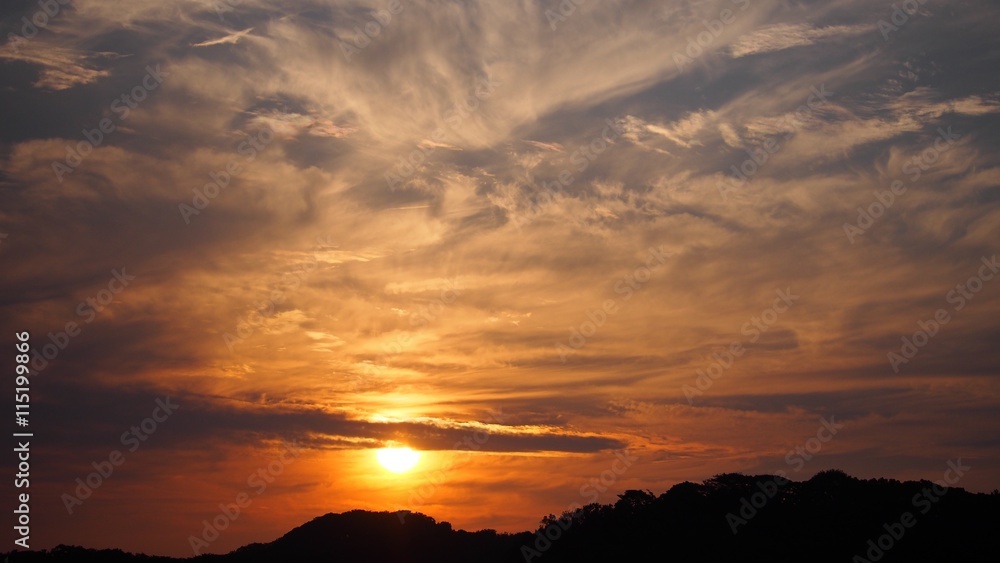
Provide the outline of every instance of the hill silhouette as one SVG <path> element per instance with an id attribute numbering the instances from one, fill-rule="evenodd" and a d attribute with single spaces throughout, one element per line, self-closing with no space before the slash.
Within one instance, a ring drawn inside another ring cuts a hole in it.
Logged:
<path id="1" fill-rule="evenodd" d="M 163 563 L 176 561 L 234 563 L 347 561 L 376 563 L 541 562 L 675 561 L 866 562 L 994 562 L 1000 552 L 1000 493 L 971 493 L 960 488 L 946 488 L 929 481 L 861 480 L 832 469 L 803 482 L 793 482 L 771 475 L 720 474 L 700 484 L 684 482 L 657 496 L 648 491 L 628 490 L 613 504 L 589 504 L 573 514 L 545 516 L 535 531 L 512 534 L 488 530 L 473 532 L 453 529 L 450 524 L 419 513 L 353 511 L 321 516 L 296 528 L 273 542 L 251 544 L 224 555 L 205 555 L 182 559 L 131 554 L 116 550 L 92 550 L 64 545 L 44 552 L 9 552 L 10 563 L 50 562 Z"/>

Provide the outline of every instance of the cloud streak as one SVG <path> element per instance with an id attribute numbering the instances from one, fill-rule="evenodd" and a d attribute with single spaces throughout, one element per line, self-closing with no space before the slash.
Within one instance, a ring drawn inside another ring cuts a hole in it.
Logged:
<path id="1" fill-rule="evenodd" d="M 277 534 L 322 512 L 402 505 L 424 472 L 454 461 L 455 468 L 425 510 L 460 527 L 527 528 L 580 495 L 572 486 L 604 471 L 613 450 L 628 447 L 640 460 L 602 501 L 628 488 L 655 490 L 724 472 L 766 470 L 813 433 L 820 415 L 851 422 L 810 469 L 837 467 L 862 477 L 931 478 L 949 456 L 978 460 L 966 486 L 991 491 L 1000 477 L 995 419 L 1000 403 L 996 387 L 999 286 L 985 285 L 898 375 L 885 357 L 918 329 L 982 258 L 998 252 L 1000 161 L 996 136 L 1000 87 L 988 49 L 996 24 L 985 1 L 920 15 L 886 40 L 875 26 L 884 9 L 853 0 L 829 4 L 754 0 L 683 69 L 673 62 L 723 9 L 738 10 L 741 2 L 585 2 L 553 30 L 545 13 L 554 2 L 409 1 L 348 61 L 337 42 L 355 38 L 388 1 L 233 2 L 220 12 L 212 1 L 136 2 L 79 2 L 16 53 L 3 51 L 0 247 L 0 323 L 8 333 L 29 330 L 39 350 L 72 321 L 84 326 L 37 376 L 37 432 L 54 441 L 39 464 L 39 515 L 51 524 L 41 546 L 74 543 L 177 555 L 187 552 L 187 534 L 274 452 L 281 439 L 307 444 L 301 458 L 268 492 L 268 518 L 243 518 L 212 547 L 221 551 Z M 60 495 L 164 395 L 184 405 L 76 517 L 66 517 Z M 51 169 L 111 114 L 108 103 L 133 89 L 154 62 L 169 76 L 59 183 Z M 417 474 L 386 479 L 371 450 L 398 441 L 427 451 Z M 681 390 L 736 340 L 748 349 L 692 405 Z M 124 267 L 138 277 L 88 324 L 76 309 L 107 286 L 109 270 Z M 802 297 L 775 323 L 758 319 L 786 287 Z M 852 243 L 843 232 L 876 202 L 884 210 Z M 208 194 L 215 194 L 188 225 L 177 211 Z M 558 346 L 586 330 L 586 343 L 563 361 Z M 491 436 L 477 452 L 454 447 L 477 431 Z M 642 271 L 652 247 L 670 255 L 656 271 Z M 933 150 L 942 129 L 958 135 L 947 151 Z M 125 540 L 107 531 L 126 527 L 145 531 Z M 10 13 L 2 20 L 9 31 L 24 15 Z M 389 172 L 407 175 L 397 186 L 385 181 Z"/>

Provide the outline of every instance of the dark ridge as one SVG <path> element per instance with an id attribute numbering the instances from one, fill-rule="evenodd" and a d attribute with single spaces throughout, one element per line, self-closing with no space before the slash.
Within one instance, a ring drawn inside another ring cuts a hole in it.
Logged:
<path id="1" fill-rule="evenodd" d="M 967 563 L 995 561 L 1000 553 L 1000 493 L 971 493 L 959 488 L 945 488 L 928 481 L 862 480 L 832 469 L 800 483 L 769 475 L 720 474 L 700 484 L 683 482 L 658 496 L 648 491 L 628 490 L 613 504 L 590 504 L 573 513 L 546 516 L 535 531 L 510 534 L 487 530 L 469 533 L 420 513 L 355 511 L 321 516 L 294 529 L 273 542 L 249 544 L 228 554 L 179 559 L 64 546 L 41 552 L 10 552 L 10 563 L 51 562 L 161 563 L 182 561 L 236 563 L 348 561 L 373 563 L 532 562 L 549 563 L 631 561 L 734 561 L 880 563 L 961 561 Z"/>

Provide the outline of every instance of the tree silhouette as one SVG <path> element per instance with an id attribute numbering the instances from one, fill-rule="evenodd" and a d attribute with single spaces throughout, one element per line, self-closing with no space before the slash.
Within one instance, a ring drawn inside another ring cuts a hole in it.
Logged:
<path id="1" fill-rule="evenodd" d="M 943 488 L 929 481 L 901 482 L 890 479 L 856 479 L 839 470 L 828 470 L 804 482 L 786 481 L 775 475 L 718 474 L 700 484 L 683 481 L 657 497 L 652 491 L 625 490 L 614 504 L 590 504 L 573 513 L 545 516 L 535 531 L 510 534 L 487 530 L 469 533 L 420 513 L 369 512 L 360 510 L 321 516 L 291 531 L 273 542 L 251 544 L 225 555 L 204 555 L 183 561 L 231 563 L 350 561 L 378 563 L 526 562 L 692 561 L 851 562 L 993 562 L 1000 551 L 1000 536 L 996 532 L 1000 518 L 1000 492 L 973 494 L 959 488 Z M 11 552 L 10 562 L 68 562 L 157 563 L 183 560 L 130 554 L 117 550 L 95 551 L 67 545 L 42 552 Z"/>

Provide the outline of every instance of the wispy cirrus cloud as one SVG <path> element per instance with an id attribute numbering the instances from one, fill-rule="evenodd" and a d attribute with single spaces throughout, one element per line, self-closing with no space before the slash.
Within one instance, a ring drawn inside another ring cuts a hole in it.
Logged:
<path id="1" fill-rule="evenodd" d="M 736 58 L 779 51 L 796 47 L 813 45 L 828 39 L 836 39 L 854 36 L 876 29 L 874 25 L 834 25 L 817 28 L 805 23 L 783 23 L 763 27 L 739 38 L 731 47 L 731 55 Z"/>
<path id="2" fill-rule="evenodd" d="M 38 88 L 56 91 L 66 90 L 78 86 L 92 83 L 111 74 L 110 70 L 96 68 L 95 62 L 113 60 L 125 56 L 114 52 L 90 52 L 55 46 L 38 41 L 25 42 L 17 51 L 0 49 L 0 59 L 21 62 L 40 67 L 39 76 L 33 85 Z"/>
<path id="3" fill-rule="evenodd" d="M 255 29 L 251 27 L 241 31 L 237 31 L 225 36 L 215 39 L 207 40 L 190 45 L 193 47 L 206 47 L 227 44 L 236 44 Z"/>
<path id="4" fill-rule="evenodd" d="M 380 479 L 370 449 L 401 440 L 427 449 L 428 463 L 459 458 L 463 469 L 428 510 L 461 526 L 529 527 L 579 492 L 563 486 L 599 475 L 611 449 L 628 446 L 641 458 L 620 487 L 661 490 L 676 482 L 765 466 L 814 431 L 818 416 L 842 412 L 855 426 L 830 447 L 838 466 L 855 474 L 922 478 L 959 444 L 983 460 L 967 486 L 991 491 L 1000 473 L 989 446 L 1000 438 L 986 421 L 1000 409 L 995 383 L 998 293 L 986 284 L 900 375 L 890 369 L 885 355 L 919 327 L 995 248 L 1000 220 L 997 78 L 988 46 L 996 23 L 984 0 L 914 19 L 888 42 L 872 25 L 881 11 L 859 0 L 822 3 L 755 0 L 712 41 L 713 20 L 742 2 L 585 2 L 553 31 L 544 12 L 555 4 L 410 1 L 349 61 L 337 43 L 373 21 L 382 1 L 298 0 L 284 3 L 139 0 L 127 3 L 80 2 L 15 55 L 4 54 L 0 107 L 6 108 L 0 206 L 6 272 L 0 283 L 0 323 L 11 332 L 30 329 L 42 344 L 72 321 L 84 327 L 46 368 L 38 431 L 64 438 L 44 459 L 37 486 L 53 499 L 145 413 L 136 401 L 173 393 L 189 406 L 166 425 L 103 503 L 88 504 L 94 519 L 66 519 L 58 502 L 38 507 L 53 542 L 101 542 L 135 550 L 182 555 L 186 534 L 285 438 L 301 438 L 309 448 L 284 485 L 268 490 L 276 519 L 239 521 L 216 546 L 232 550 L 325 511 L 391 507 L 409 494 L 404 482 Z M 139 83 L 152 61 L 170 76 L 60 184 L 51 168 L 91 137 L 113 101 Z M 737 340 L 748 350 L 692 406 L 680 390 Z M 106 289 L 110 270 L 124 266 L 138 278 L 87 323 L 76 308 Z M 853 245 L 842 233 L 898 179 L 907 187 Z M 765 331 L 753 325 L 786 287 L 802 298 Z M 457 452 L 453 444 L 478 430 L 492 432 L 481 452 Z M 680 70 L 672 59 L 702 37 L 704 54 Z M 140 530 L 123 544 L 88 523 Z M 961 134 L 946 152 L 932 152 L 939 128 Z M 215 193 L 192 225 L 182 222 L 177 205 L 200 205 Z M 390 189 L 385 175 L 409 166 L 406 189 Z M 671 255 L 656 270 L 644 271 L 651 247 Z M 163 483 L 177 482 L 173 503 L 161 504 Z M 497 408 L 509 418 L 494 427 L 483 421 Z M 815 109 L 805 106 L 820 88 L 831 93 Z M 581 344 L 564 364 L 557 344 Z M 524 492 L 522 505 L 508 502 L 513 484 Z M 230 350 L 225 335 L 245 336 Z"/>

